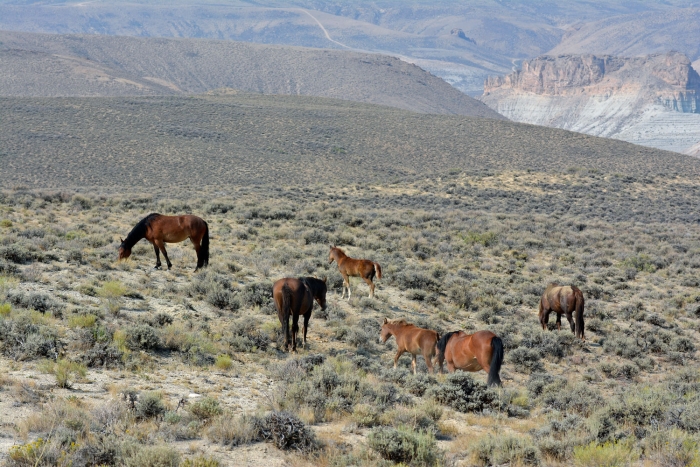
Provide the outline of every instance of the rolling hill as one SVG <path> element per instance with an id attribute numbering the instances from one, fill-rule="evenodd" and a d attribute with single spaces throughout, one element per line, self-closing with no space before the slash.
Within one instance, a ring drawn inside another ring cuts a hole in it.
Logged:
<path id="1" fill-rule="evenodd" d="M 312 183 L 365 183 L 445 174 L 449 171 L 530 170 L 557 173 L 587 169 L 644 177 L 649 173 L 694 177 L 700 174 L 700 160 L 677 154 L 561 130 L 492 119 L 414 113 L 392 108 L 312 97 L 237 94 L 194 97 L 29 98 L 0 98 L 0 138 L 3 142 L 0 157 L 4 170 L 0 174 L 0 183 L 7 187 L 21 185 L 34 188 L 93 187 L 102 190 L 118 190 L 125 186 L 153 189 L 173 187 L 224 186 L 266 184 L 302 186 Z"/>
<path id="2" fill-rule="evenodd" d="M 86 96 L 191 94 L 226 88 L 258 93 L 311 95 L 386 105 L 419 112 L 456 114 L 496 118 L 503 118 L 482 103 L 465 95 L 442 80 L 416 66 L 392 57 L 346 51 L 336 51 L 212 40 L 146 38 L 88 35 L 51 35 L 9 32 L 0 32 L 0 55 L 3 65 L 0 74 L 0 96 Z"/>

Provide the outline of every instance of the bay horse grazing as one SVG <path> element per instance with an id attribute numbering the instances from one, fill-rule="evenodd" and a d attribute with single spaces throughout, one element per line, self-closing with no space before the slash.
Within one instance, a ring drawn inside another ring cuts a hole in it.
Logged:
<path id="1" fill-rule="evenodd" d="M 321 280 L 313 277 L 302 277 L 298 278 L 283 278 L 276 281 L 273 285 L 273 298 L 278 313 L 278 317 L 285 333 L 285 350 L 288 350 L 290 339 L 289 320 L 291 315 L 293 324 L 291 332 L 292 344 L 292 350 L 296 352 L 296 337 L 299 329 L 298 322 L 300 314 L 304 317 L 303 328 L 303 342 L 306 347 L 306 341 L 308 324 L 314 304 L 314 300 L 318 303 L 322 310 L 326 310 L 326 296 L 327 290 L 326 279 Z"/>
<path id="2" fill-rule="evenodd" d="M 459 369 L 464 371 L 475 372 L 483 369 L 488 374 L 487 385 L 491 386 L 496 385 L 501 387 L 502 383 L 499 376 L 504 357 L 503 341 L 491 331 L 479 331 L 473 334 L 468 334 L 463 331 L 454 331 L 444 335 L 437 343 L 437 356 L 440 372 L 443 372 L 443 362 L 447 361 L 448 372 L 453 372 Z"/>
<path id="3" fill-rule="evenodd" d="M 436 331 L 420 328 L 404 320 L 390 321 L 385 317 L 380 334 L 380 342 L 385 343 L 392 335 L 395 337 L 398 349 L 394 359 L 394 368 L 396 368 L 398 360 L 404 352 L 409 352 L 412 356 L 412 365 L 413 373 L 416 374 L 416 368 L 417 364 L 416 359 L 418 354 L 422 354 L 430 373 L 434 373 L 432 359 L 435 357 L 436 345 L 439 339 L 439 335 Z"/>
<path id="4" fill-rule="evenodd" d="M 364 259 L 354 259 L 346 255 L 341 249 L 336 246 L 330 246 L 329 259 L 329 264 L 336 260 L 339 271 L 343 277 L 343 291 L 341 298 L 345 297 L 345 290 L 347 287 L 348 297 L 348 301 L 350 298 L 350 284 L 349 277 L 361 277 L 368 285 L 370 289 L 370 298 L 374 297 L 375 286 L 373 280 L 376 274 L 377 279 L 381 279 L 382 275 L 381 267 L 378 263 Z"/>
<path id="5" fill-rule="evenodd" d="M 555 283 L 550 283 L 542 295 L 539 306 L 539 319 L 543 329 L 546 330 L 549 319 L 549 316 L 552 311 L 557 314 L 557 329 L 561 330 L 561 315 L 565 314 L 570 325 L 571 331 L 579 338 L 585 341 L 584 328 L 584 298 L 581 290 L 574 286 L 560 286 Z M 572 313 L 574 313 L 574 321 L 572 321 Z"/>
<path id="6" fill-rule="evenodd" d="M 161 268 L 160 252 L 163 253 L 168 269 L 172 266 L 165 248 L 165 243 L 179 243 L 189 238 L 192 242 L 197 256 L 197 264 L 195 271 L 208 265 L 209 261 L 209 231 L 207 223 L 202 219 L 194 215 L 168 216 L 152 213 L 140 221 L 131 231 L 125 239 L 121 239 L 121 244 L 118 251 L 118 259 L 120 260 L 128 258 L 134 245 L 143 238 L 147 240 L 153 245 L 157 261 L 154 269 Z"/>

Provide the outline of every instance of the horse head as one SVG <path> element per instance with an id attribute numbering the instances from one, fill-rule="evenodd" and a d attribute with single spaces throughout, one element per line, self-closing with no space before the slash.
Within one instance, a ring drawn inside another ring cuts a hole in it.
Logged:
<path id="1" fill-rule="evenodd" d="M 329 264 L 333 263 L 333 262 L 335 259 L 335 254 L 336 256 L 335 249 L 338 247 L 331 245 L 330 244 L 329 259 Z"/>
<path id="2" fill-rule="evenodd" d="M 385 317 L 381 328 L 380 335 L 380 343 L 385 343 L 392 334 L 390 327 L 390 323 L 386 317 Z"/>
<path id="3" fill-rule="evenodd" d="M 120 260 L 128 258 L 131 254 L 131 248 L 127 248 L 124 243 L 124 240 L 120 237 L 121 244 L 118 250 L 118 260 Z"/>

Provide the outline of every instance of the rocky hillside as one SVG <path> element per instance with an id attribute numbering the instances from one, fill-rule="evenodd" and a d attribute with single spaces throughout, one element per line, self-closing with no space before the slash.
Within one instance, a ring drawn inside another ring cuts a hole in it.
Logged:
<path id="1" fill-rule="evenodd" d="M 610 56 L 576 55 L 544 56 L 523 62 L 522 69 L 504 77 L 495 77 L 487 79 L 482 100 L 495 110 L 516 121 L 568 129 L 598 136 L 610 137 L 657 148 L 690 153 L 690 148 L 700 141 L 700 77 L 688 58 L 679 52 L 631 58 Z"/>
<path id="2" fill-rule="evenodd" d="M 392 57 L 346 51 L 334 51 L 214 40 L 145 38 L 89 35 L 53 35 L 11 32 L 0 32 L 0 96 L 114 96 L 192 94 L 225 88 L 268 94 L 310 95 L 385 105 L 418 112 L 503 118 L 484 104 L 460 92 L 441 79 L 416 66 Z"/>

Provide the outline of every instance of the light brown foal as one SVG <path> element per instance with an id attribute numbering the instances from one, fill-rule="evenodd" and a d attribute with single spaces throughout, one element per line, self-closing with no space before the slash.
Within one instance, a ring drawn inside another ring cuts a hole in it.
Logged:
<path id="1" fill-rule="evenodd" d="M 396 340 L 398 349 L 394 359 L 394 368 L 396 368 L 398 360 L 403 353 L 408 352 L 412 354 L 412 365 L 413 373 L 416 374 L 416 368 L 417 364 L 416 359 L 418 354 L 422 354 L 430 373 L 434 373 L 433 366 L 433 359 L 436 354 L 436 344 L 440 338 L 436 331 L 420 328 L 404 320 L 390 321 L 385 317 L 381 330 L 380 341 L 384 344 L 392 334 Z"/>
<path id="2" fill-rule="evenodd" d="M 442 372 L 443 362 L 447 361 L 448 372 L 453 372 L 459 369 L 464 371 L 475 372 L 483 369 L 488 374 L 487 385 L 501 385 L 500 371 L 504 357 L 504 351 L 501 339 L 490 331 L 479 331 L 473 334 L 468 334 L 463 331 L 455 331 L 444 335 L 437 344 L 437 358 L 440 370 Z"/>
<path id="3" fill-rule="evenodd" d="M 340 298 L 344 298 L 346 287 L 348 294 L 348 301 L 351 294 L 349 277 L 361 277 L 368 285 L 370 289 L 370 298 L 374 297 L 375 286 L 373 280 L 376 274 L 377 279 L 381 279 L 382 275 L 381 267 L 378 263 L 364 259 L 354 259 L 348 256 L 340 249 L 335 246 L 330 246 L 329 259 L 329 264 L 336 261 L 339 271 L 343 277 L 343 292 Z"/>

